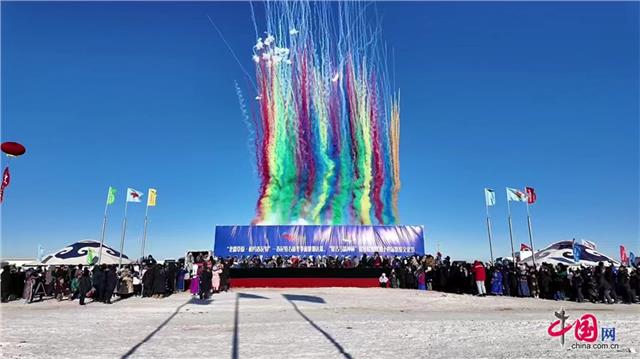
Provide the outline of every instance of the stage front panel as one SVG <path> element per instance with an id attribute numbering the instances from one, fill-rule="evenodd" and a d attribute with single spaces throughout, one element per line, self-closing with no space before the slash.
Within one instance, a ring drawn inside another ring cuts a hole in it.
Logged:
<path id="1" fill-rule="evenodd" d="M 271 225 L 245 226 L 216 226 L 214 246 L 214 255 L 224 257 L 250 255 L 254 254 L 268 256 L 276 254 L 287 256 L 296 255 L 300 256 L 321 255 L 343 256 L 359 255 L 363 253 L 371 254 L 375 252 L 390 255 L 406 255 L 415 253 L 424 254 L 424 231 L 422 226 L 356 226 L 306 225 Z"/>

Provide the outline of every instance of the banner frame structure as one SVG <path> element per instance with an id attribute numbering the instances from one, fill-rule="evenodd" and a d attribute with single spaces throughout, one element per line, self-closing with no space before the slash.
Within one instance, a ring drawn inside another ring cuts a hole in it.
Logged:
<path id="1" fill-rule="evenodd" d="M 409 226 L 405 225 L 216 225 L 213 247 L 214 254 L 220 257 L 258 255 L 270 256 L 274 255 L 293 256 L 359 256 L 365 253 L 371 255 L 376 252 L 386 255 L 399 255 L 403 256 L 417 254 L 423 255 L 425 251 L 424 226 L 420 225 Z"/>

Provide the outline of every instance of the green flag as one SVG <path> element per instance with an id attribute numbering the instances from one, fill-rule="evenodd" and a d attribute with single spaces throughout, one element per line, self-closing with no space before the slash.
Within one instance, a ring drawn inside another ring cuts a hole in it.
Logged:
<path id="1" fill-rule="evenodd" d="M 95 258 L 94 251 L 92 249 L 88 249 L 87 259 L 87 263 L 88 265 L 92 265 L 95 263 L 93 263 Z"/>
<path id="2" fill-rule="evenodd" d="M 110 186 L 108 191 L 107 204 L 110 205 L 114 203 L 115 201 L 115 196 L 117 189 Z"/>

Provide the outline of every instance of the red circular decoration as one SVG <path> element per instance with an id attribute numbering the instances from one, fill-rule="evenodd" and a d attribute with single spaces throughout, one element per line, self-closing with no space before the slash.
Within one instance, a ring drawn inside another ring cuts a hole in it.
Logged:
<path id="1" fill-rule="evenodd" d="M 1 144 L 1 150 L 5 153 L 12 156 L 19 156 L 25 153 L 26 152 L 26 148 L 22 145 L 16 142 L 5 142 Z"/>

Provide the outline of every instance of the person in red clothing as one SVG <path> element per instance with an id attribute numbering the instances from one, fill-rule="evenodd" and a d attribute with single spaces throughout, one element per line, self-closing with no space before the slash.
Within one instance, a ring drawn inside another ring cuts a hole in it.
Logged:
<path id="1" fill-rule="evenodd" d="M 378 252 L 374 252 L 373 267 L 378 268 L 380 268 L 382 264 L 382 260 Z"/>
<path id="2" fill-rule="evenodd" d="M 473 270 L 474 274 L 478 292 L 478 296 L 485 296 L 486 294 L 485 279 L 486 281 L 486 274 L 484 265 L 479 261 L 475 261 L 474 263 Z"/>

